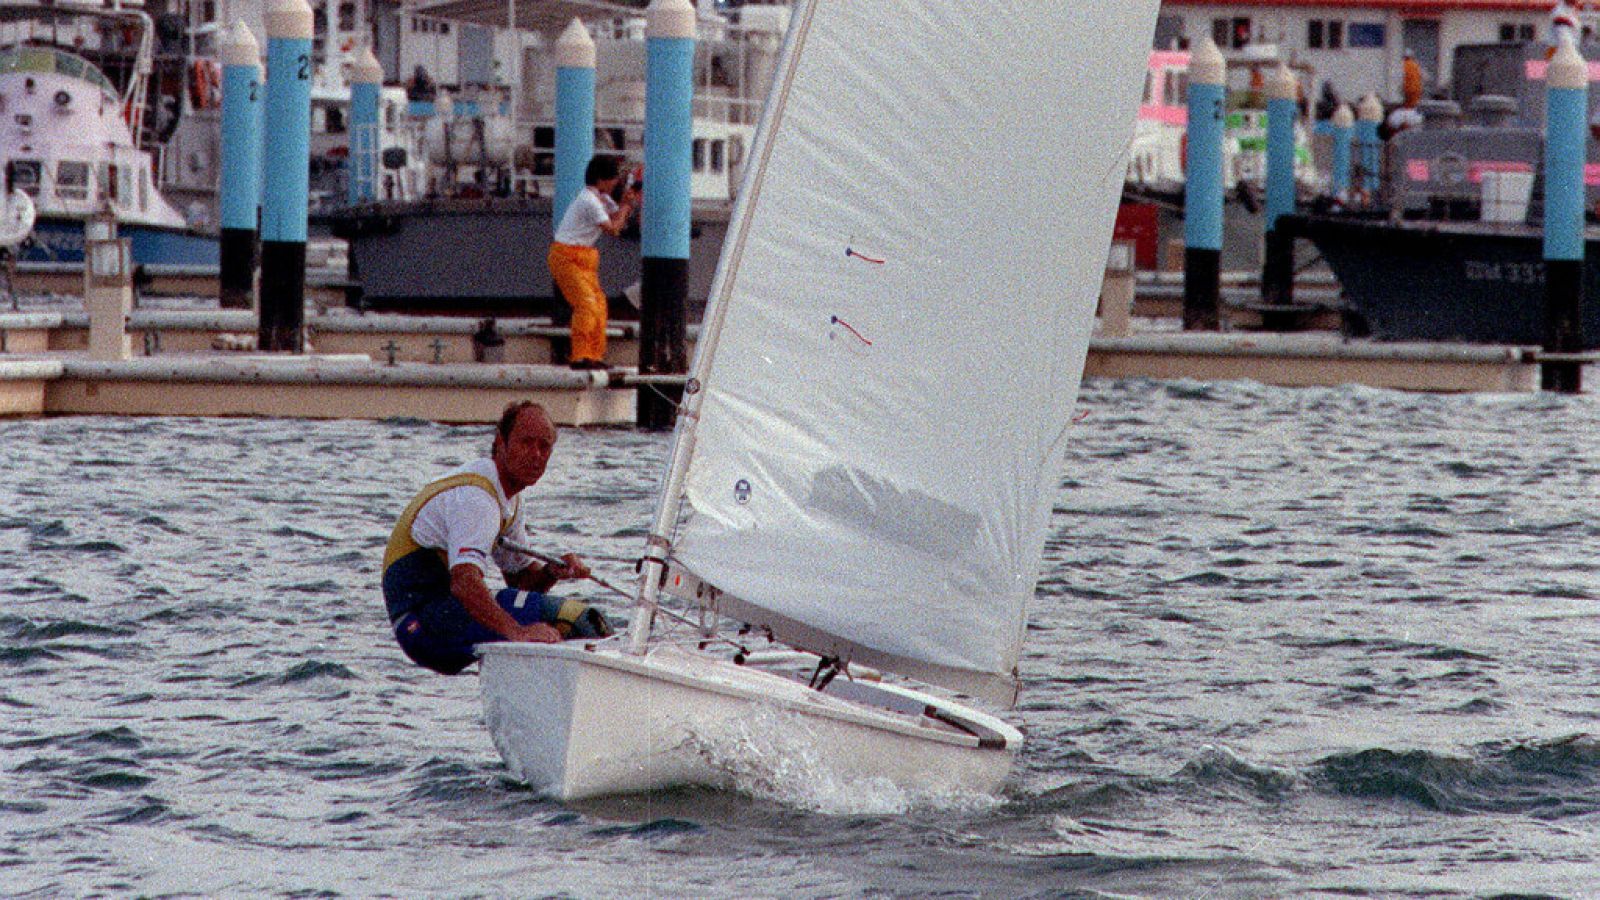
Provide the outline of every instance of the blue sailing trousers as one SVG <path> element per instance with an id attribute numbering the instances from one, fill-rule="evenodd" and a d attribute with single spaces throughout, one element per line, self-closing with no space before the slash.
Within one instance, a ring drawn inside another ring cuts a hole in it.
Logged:
<path id="1" fill-rule="evenodd" d="M 476 660 L 473 645 L 505 640 L 503 636 L 475 620 L 467 610 L 450 592 L 448 574 L 435 551 L 422 549 L 397 560 L 384 571 L 383 591 L 397 642 L 408 657 L 425 668 L 447 675 L 457 674 Z M 495 593 L 496 602 L 522 626 L 541 622 L 553 625 L 565 637 L 590 638 L 608 636 L 612 630 L 598 611 L 576 601 L 507 587 Z"/>

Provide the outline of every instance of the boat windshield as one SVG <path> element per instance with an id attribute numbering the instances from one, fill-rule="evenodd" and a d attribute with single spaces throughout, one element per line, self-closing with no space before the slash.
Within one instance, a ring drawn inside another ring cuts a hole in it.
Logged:
<path id="1" fill-rule="evenodd" d="M 100 69 L 80 56 L 48 47 L 24 46 L 0 48 L 0 74 L 17 73 L 56 73 L 83 80 L 99 87 L 113 100 L 119 96 L 116 88 Z"/>

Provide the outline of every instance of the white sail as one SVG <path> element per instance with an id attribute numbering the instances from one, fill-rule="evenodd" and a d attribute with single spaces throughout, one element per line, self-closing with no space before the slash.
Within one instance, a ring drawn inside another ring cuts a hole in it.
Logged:
<path id="1" fill-rule="evenodd" d="M 692 435 L 679 437 L 683 512 L 668 549 L 674 566 L 712 586 L 720 608 L 799 646 L 1003 700 L 1013 698 L 1015 670 L 1092 323 L 1158 0 L 1109 3 L 801 0 L 713 291 L 710 324 L 695 364 Z"/>

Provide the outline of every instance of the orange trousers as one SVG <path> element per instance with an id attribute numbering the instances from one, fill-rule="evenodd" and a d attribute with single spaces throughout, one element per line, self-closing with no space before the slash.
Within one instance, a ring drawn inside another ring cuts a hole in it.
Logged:
<path id="1" fill-rule="evenodd" d="M 598 279 L 599 251 L 595 248 L 553 242 L 548 255 L 548 265 L 558 290 L 571 308 L 571 360 L 604 361 L 606 352 L 606 331 L 608 319 L 607 299 Z"/>

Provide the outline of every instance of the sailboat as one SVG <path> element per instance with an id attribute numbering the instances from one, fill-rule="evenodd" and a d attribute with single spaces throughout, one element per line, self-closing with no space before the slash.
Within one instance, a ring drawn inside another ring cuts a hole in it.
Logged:
<path id="1" fill-rule="evenodd" d="M 1023 740 L 1018 728 L 976 706 L 1014 706 L 1024 637 L 1122 182 L 1158 0 L 1114 4 L 1009 0 L 975 6 L 961 0 L 803 0 L 797 3 L 716 277 L 684 397 L 628 633 L 607 640 L 482 645 L 481 684 L 489 732 L 513 776 L 562 801 L 686 786 L 730 787 L 733 766 L 716 750 L 731 735 L 779 735 L 840 784 L 890 784 L 915 795 L 1000 792 Z M 740 632 L 717 632 L 714 622 L 742 623 Z M 785 667 L 796 652 L 816 665 Z M 668 618 L 696 623 L 673 632 Z"/>

